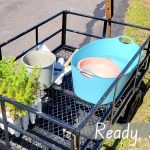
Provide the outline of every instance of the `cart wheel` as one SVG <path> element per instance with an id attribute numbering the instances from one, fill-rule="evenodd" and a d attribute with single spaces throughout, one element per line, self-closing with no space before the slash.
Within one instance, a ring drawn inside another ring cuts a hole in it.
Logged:
<path id="1" fill-rule="evenodd" d="M 138 90 L 131 99 L 126 108 L 125 111 L 124 115 L 119 118 L 118 122 L 121 123 L 126 123 L 131 121 L 137 111 L 139 107 L 142 103 L 142 91 L 140 90 Z"/>

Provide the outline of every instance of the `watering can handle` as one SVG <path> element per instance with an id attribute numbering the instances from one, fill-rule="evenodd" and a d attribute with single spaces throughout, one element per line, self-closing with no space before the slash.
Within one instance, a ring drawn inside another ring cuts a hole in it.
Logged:
<path id="1" fill-rule="evenodd" d="M 123 35 L 116 37 L 122 44 L 124 42 L 122 42 L 118 39 L 122 38 L 130 40 L 130 41 L 131 42 L 126 44 L 130 44 L 135 42 L 132 40 L 133 39 L 128 36 Z"/>

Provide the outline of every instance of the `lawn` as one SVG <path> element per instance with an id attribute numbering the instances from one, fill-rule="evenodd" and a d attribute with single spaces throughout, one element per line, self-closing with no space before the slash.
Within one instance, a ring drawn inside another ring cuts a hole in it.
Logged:
<path id="1" fill-rule="evenodd" d="M 129 6 L 126 12 L 125 17 L 125 22 L 128 23 L 135 24 L 143 26 L 148 27 L 150 26 L 150 1 L 148 0 L 129 0 Z M 141 139 L 141 140 L 137 142 L 136 146 L 132 147 L 131 148 L 130 143 L 132 143 L 132 141 L 131 139 L 113 140 L 106 140 L 103 145 L 102 149 L 105 150 L 129 150 L 140 150 L 144 149 L 146 150 L 150 149 L 150 139 L 148 139 L 144 138 L 146 139 Z M 147 91 L 144 97 L 143 103 L 142 104 L 139 108 L 131 123 L 149 123 L 150 125 L 150 88 L 149 90 L 150 85 L 148 84 L 150 79 L 150 73 L 149 75 L 150 70 L 150 68 L 144 79 L 145 86 L 142 89 L 144 93 L 145 89 Z M 138 30 L 140 29 L 128 28 L 128 27 L 124 29 L 123 34 L 129 36 L 134 40 L 140 45 L 144 42 L 144 41 L 150 34 L 150 32 L 146 31 Z"/>

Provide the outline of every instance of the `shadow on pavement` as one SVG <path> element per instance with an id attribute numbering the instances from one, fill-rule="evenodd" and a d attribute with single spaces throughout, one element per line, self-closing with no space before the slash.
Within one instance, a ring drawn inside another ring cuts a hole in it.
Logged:
<path id="1" fill-rule="evenodd" d="M 105 9 L 104 8 L 105 2 L 104 1 L 102 2 L 99 4 L 98 4 L 93 13 L 94 15 L 94 17 L 98 17 L 101 18 L 105 16 Z M 92 34 L 93 32 L 93 28 L 94 24 L 99 20 L 92 20 L 86 24 L 86 33 L 88 34 Z M 81 43 L 79 47 L 81 47 L 86 44 L 90 42 L 91 37 L 86 37 L 82 43 Z"/>

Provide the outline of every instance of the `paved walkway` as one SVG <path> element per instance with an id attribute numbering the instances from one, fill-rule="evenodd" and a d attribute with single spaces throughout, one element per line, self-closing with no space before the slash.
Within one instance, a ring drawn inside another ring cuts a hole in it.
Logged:
<path id="1" fill-rule="evenodd" d="M 98 17 L 104 17 L 105 12 L 104 11 L 105 5 L 104 1 L 100 0 L 83 0 L 85 1 L 77 0 L 57 0 L 53 1 L 47 0 L 29 0 L 31 1 L 23 0 L 0 0 L 0 43 L 14 36 L 38 23 L 47 18 L 62 10 L 69 10 L 86 14 Z M 101 29 L 100 31 L 101 26 L 102 25 L 98 22 L 94 20 L 84 20 L 83 19 L 82 24 L 79 19 L 72 19 L 71 17 L 70 24 L 75 28 L 81 31 L 98 35 L 100 35 Z M 31 40 L 33 42 L 35 41 L 32 40 L 34 35 L 30 35 L 30 36 L 23 40 L 10 45 L 5 49 L 9 49 L 7 52 L 3 50 L 5 55 L 9 55 L 12 54 L 16 55 L 21 51 L 19 44 L 30 44 Z M 115 5 L 114 20 L 118 20 L 123 21 L 125 10 L 127 6 L 127 0 L 115 0 Z M 91 38 L 87 38 L 83 37 L 78 41 L 75 37 L 71 39 L 69 36 L 69 43 L 81 46 L 87 43 L 92 40 Z M 51 30 L 45 29 L 41 29 L 41 31 L 40 35 L 43 36 L 48 32 L 47 36 L 51 31 L 52 30 L 54 30 L 60 26 L 60 21 L 61 20 L 57 21 L 48 28 Z M 119 35 L 122 28 L 118 28 L 118 29 L 113 31 L 115 35 Z M 13 49 L 13 54 L 12 52 Z"/>

